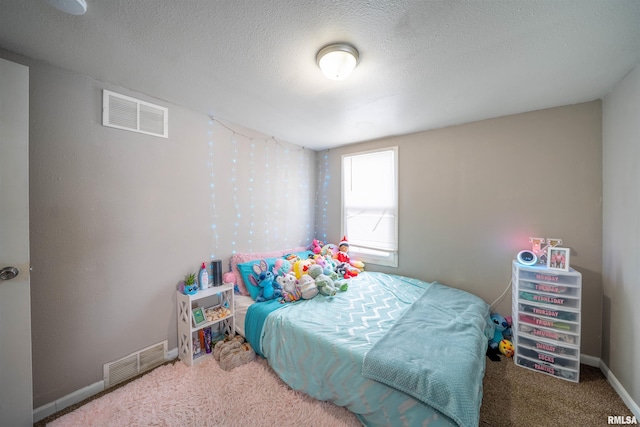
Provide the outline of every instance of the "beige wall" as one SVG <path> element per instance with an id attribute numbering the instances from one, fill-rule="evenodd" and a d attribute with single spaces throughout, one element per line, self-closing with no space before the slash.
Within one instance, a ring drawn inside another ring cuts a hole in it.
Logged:
<path id="1" fill-rule="evenodd" d="M 583 274 L 583 312 L 582 353 L 600 357 L 602 292 L 601 181 L 601 102 L 594 102 L 533 112 L 353 145 L 328 151 L 326 167 L 322 155 L 318 167 L 320 181 L 326 168 L 330 176 L 327 192 L 328 211 L 325 231 L 330 241 L 340 239 L 340 159 L 342 154 L 389 146 L 399 146 L 399 268 L 369 268 L 440 282 L 470 291 L 490 303 L 500 296 L 510 282 L 511 261 L 519 250 L 530 247 L 529 236 L 561 238 L 571 250 L 571 264 Z M 505 315 L 510 314 L 510 293 L 494 310 Z"/>
<path id="2" fill-rule="evenodd" d="M 604 290 L 602 359 L 635 403 L 635 413 L 640 417 L 640 335 L 640 312 L 637 307 L 640 296 L 640 141 L 640 66 L 636 66 L 603 101 L 603 284 Z"/>
<path id="3" fill-rule="evenodd" d="M 178 281 L 212 257 L 224 259 L 225 268 L 233 250 L 240 252 L 273 250 L 308 244 L 313 237 L 316 190 L 316 153 L 230 125 L 233 131 L 190 110 L 1 51 L 0 56 L 30 66 L 30 209 L 32 329 L 34 404 L 36 408 L 103 379 L 103 365 L 168 338 L 169 350 L 177 347 L 175 288 Z M 164 139 L 101 126 L 102 88 L 169 107 L 169 139 Z M 215 168 L 209 168 L 210 155 Z"/>

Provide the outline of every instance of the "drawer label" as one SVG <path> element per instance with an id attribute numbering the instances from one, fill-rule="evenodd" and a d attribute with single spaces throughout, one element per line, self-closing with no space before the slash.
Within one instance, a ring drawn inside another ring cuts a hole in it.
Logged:
<path id="1" fill-rule="evenodd" d="M 564 305 L 565 301 L 566 300 L 562 298 L 558 298 L 542 295 L 538 295 L 536 294 L 532 296 L 534 301 L 560 305 Z"/>
<path id="2" fill-rule="evenodd" d="M 536 348 L 542 350 L 553 352 L 555 353 L 557 349 L 555 348 L 557 347 L 549 344 L 538 342 L 536 342 Z M 556 335 L 554 334 L 549 334 L 552 335 Z"/>
<path id="3" fill-rule="evenodd" d="M 560 287 L 548 285 L 540 284 L 536 283 L 535 285 L 535 289 L 541 291 L 545 292 L 558 293 L 564 292 L 564 288 L 561 289 Z"/>
<path id="4" fill-rule="evenodd" d="M 536 273 L 536 278 L 540 280 L 544 280 L 548 281 L 557 282 L 559 278 L 558 276 L 543 275 L 543 274 Z"/>
<path id="5" fill-rule="evenodd" d="M 558 312 L 556 311 L 544 309 L 536 307 L 532 307 L 532 311 L 536 314 L 543 315 L 551 317 L 558 317 Z"/>
<path id="6" fill-rule="evenodd" d="M 542 326 L 552 327 L 554 326 L 554 322 L 549 321 L 541 319 L 535 318 L 535 323 Z"/>
<path id="7" fill-rule="evenodd" d="M 538 353 L 538 359 L 540 359 L 540 360 L 552 363 L 555 363 L 555 361 L 554 357 L 542 353 Z"/>
<path id="8" fill-rule="evenodd" d="M 552 367 L 535 363 L 534 366 L 534 368 L 538 370 L 547 372 L 551 374 L 555 374 L 555 369 Z"/>
<path id="9" fill-rule="evenodd" d="M 559 335 L 555 333 L 549 331 L 543 330 L 534 329 L 532 332 L 532 334 L 539 336 L 541 336 L 554 339 L 559 339 Z"/>

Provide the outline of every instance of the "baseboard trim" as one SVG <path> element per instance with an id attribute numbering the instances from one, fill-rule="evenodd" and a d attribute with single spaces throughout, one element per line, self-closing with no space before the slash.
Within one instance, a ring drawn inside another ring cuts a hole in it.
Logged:
<path id="1" fill-rule="evenodd" d="M 580 354 L 580 362 L 583 364 L 593 367 L 599 368 L 601 363 L 601 359 L 598 357 L 596 357 L 584 354 Z"/>
<path id="2" fill-rule="evenodd" d="M 103 380 L 73 392 L 55 401 L 35 409 L 33 417 L 35 423 L 68 407 L 84 400 L 104 390 L 104 382 Z"/>
<path id="3" fill-rule="evenodd" d="M 603 373 L 611 385 L 636 418 L 640 420 L 640 406 L 635 402 L 615 376 L 606 364 L 600 359 L 600 369 Z M 613 415 L 625 415 L 623 414 L 610 414 Z"/>
<path id="4" fill-rule="evenodd" d="M 73 405 L 104 391 L 105 382 L 102 380 L 91 385 L 75 391 L 53 402 L 46 404 L 34 409 L 33 416 L 34 423 L 54 414 Z M 168 351 L 165 357 L 166 362 L 178 358 L 178 349 L 177 347 Z"/>
<path id="5" fill-rule="evenodd" d="M 177 347 L 167 351 L 166 360 L 173 360 L 178 358 L 178 349 Z"/>

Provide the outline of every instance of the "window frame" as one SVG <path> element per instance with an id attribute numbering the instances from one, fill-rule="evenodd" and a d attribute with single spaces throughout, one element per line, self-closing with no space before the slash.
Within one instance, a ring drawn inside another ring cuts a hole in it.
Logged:
<path id="1" fill-rule="evenodd" d="M 394 227 L 395 231 L 395 250 L 383 250 L 363 247 L 350 242 L 349 252 L 352 258 L 367 263 L 390 267 L 398 267 L 399 235 L 399 193 L 398 186 L 399 182 L 398 159 L 398 146 L 375 149 L 344 154 L 341 157 L 341 236 L 345 236 L 349 238 L 348 233 L 345 229 L 346 216 L 345 207 L 345 184 L 346 180 L 345 173 L 345 159 L 359 156 L 382 152 L 393 152 L 393 174 L 395 193 L 394 197 L 395 213 Z"/>

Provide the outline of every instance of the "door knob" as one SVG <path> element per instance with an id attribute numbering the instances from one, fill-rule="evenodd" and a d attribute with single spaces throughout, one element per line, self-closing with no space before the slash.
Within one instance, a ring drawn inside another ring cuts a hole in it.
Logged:
<path id="1" fill-rule="evenodd" d="M 10 280 L 14 278 L 19 275 L 19 271 L 17 268 L 13 267 L 6 267 L 1 270 L 0 271 L 0 280 Z"/>

